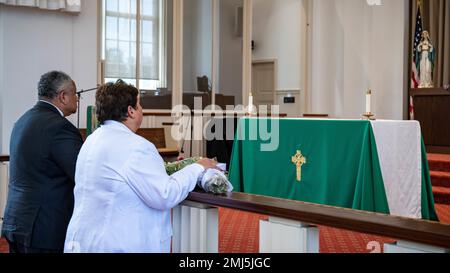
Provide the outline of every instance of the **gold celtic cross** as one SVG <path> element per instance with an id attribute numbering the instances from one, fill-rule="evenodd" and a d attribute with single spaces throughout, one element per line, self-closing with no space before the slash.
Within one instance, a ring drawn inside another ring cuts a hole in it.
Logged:
<path id="1" fill-rule="evenodd" d="M 297 150 L 296 154 L 293 156 L 292 157 L 292 163 L 296 165 L 297 177 L 297 181 L 301 182 L 301 171 L 302 165 L 306 164 L 306 157 L 303 156 L 300 150 Z"/>

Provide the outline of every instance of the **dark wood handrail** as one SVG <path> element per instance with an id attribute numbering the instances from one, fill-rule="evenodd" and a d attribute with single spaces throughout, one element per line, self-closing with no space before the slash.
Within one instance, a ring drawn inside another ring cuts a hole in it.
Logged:
<path id="1" fill-rule="evenodd" d="M 303 114 L 303 117 L 307 118 L 311 117 L 309 118 L 327 118 L 330 116 L 327 114 Z"/>
<path id="2" fill-rule="evenodd" d="M 144 111 L 143 116 L 161 116 L 168 117 L 172 116 L 172 113 L 168 112 L 155 112 L 153 113 L 149 112 L 145 112 Z"/>
<path id="3" fill-rule="evenodd" d="M 0 162 L 9 162 L 10 158 L 9 155 L 0 155 Z"/>
<path id="4" fill-rule="evenodd" d="M 284 218 L 314 224 L 378 235 L 442 247 L 450 249 L 450 225 L 443 224 L 436 222 L 393 216 L 370 212 L 328 206 L 283 199 L 248 194 L 235 192 L 231 193 L 226 196 L 220 196 L 199 192 L 191 192 L 186 200 L 209 205 L 234 209 Z"/>

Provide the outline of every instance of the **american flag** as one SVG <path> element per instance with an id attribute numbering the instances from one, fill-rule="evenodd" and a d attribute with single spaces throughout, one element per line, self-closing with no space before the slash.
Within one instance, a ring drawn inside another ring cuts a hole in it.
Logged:
<path id="1" fill-rule="evenodd" d="M 422 30 L 423 32 L 422 19 L 420 7 L 420 6 L 419 4 L 416 19 L 415 32 L 414 41 L 413 52 L 412 61 L 411 82 L 411 88 L 418 88 L 419 84 L 419 76 L 417 70 L 416 62 L 418 54 L 417 49 L 418 46 L 421 40 Z M 414 119 L 414 114 L 413 99 L 414 98 L 410 97 L 409 108 L 410 115 L 410 119 Z"/>
<path id="2" fill-rule="evenodd" d="M 422 19 L 420 7 L 419 5 L 416 18 L 415 34 L 414 39 L 413 54 L 412 63 L 413 61 L 412 70 L 412 80 L 413 84 L 412 87 L 416 89 L 419 85 L 419 80 L 418 76 L 416 63 L 417 57 L 418 51 L 417 53 L 417 48 L 421 40 L 422 31 L 423 31 L 422 23 Z"/>

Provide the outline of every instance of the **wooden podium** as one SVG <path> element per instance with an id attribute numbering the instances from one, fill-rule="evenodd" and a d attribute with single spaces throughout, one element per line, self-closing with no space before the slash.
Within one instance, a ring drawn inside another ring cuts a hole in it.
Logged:
<path id="1" fill-rule="evenodd" d="M 409 95 L 413 97 L 414 111 L 414 118 L 420 122 L 422 133 L 427 150 L 427 152 L 434 153 L 445 153 L 450 154 L 450 91 L 442 88 L 427 88 L 425 89 L 411 89 Z"/>

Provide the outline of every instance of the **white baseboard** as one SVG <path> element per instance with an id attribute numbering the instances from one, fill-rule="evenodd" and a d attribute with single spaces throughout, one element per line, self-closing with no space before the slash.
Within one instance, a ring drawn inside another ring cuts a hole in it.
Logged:
<path id="1" fill-rule="evenodd" d="M 450 250 L 438 247 L 406 241 L 396 241 L 398 242 L 384 244 L 384 253 L 449 253 L 450 251 Z"/>

